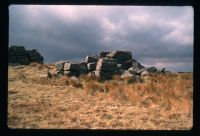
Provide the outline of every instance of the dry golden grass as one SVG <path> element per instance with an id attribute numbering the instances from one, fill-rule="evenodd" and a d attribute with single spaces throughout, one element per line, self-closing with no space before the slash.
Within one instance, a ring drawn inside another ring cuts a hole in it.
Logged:
<path id="1" fill-rule="evenodd" d="M 46 65 L 34 63 L 28 66 L 9 67 L 8 84 L 8 126 L 11 128 L 73 128 L 108 129 L 131 129 L 170 130 L 191 129 L 193 124 L 193 79 L 192 73 L 156 74 L 152 74 L 147 78 L 143 79 L 145 82 L 137 83 L 133 82 L 128 79 L 123 80 L 118 76 L 114 76 L 112 80 L 104 81 L 94 76 L 90 77 L 83 75 L 76 80 L 64 76 L 48 78 L 40 75 L 44 75 L 55 67 L 52 65 Z"/>

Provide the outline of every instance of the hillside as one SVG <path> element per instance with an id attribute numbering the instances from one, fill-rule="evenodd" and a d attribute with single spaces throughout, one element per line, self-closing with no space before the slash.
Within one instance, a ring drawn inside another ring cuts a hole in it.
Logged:
<path id="1" fill-rule="evenodd" d="M 62 128 L 66 129 L 71 128 L 78 128 L 83 129 L 87 128 L 92 129 L 139 129 L 168 130 L 191 129 L 193 120 L 193 84 L 192 73 L 167 73 L 163 74 L 151 73 L 148 77 L 142 78 L 142 82 L 135 82 L 128 78 L 122 79 L 116 76 L 111 80 L 102 80 L 98 78 L 85 76 L 83 75 L 76 78 L 72 78 L 64 76 L 58 77 L 49 77 L 43 76 L 49 71 L 54 70 L 54 65 L 32 63 L 27 66 L 9 66 L 8 73 L 8 126 L 11 128 Z"/>

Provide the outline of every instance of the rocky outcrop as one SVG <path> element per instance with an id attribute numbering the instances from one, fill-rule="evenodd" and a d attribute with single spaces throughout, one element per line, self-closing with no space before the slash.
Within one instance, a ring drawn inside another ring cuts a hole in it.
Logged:
<path id="1" fill-rule="evenodd" d="M 39 52 L 35 49 L 31 50 L 27 50 L 29 60 L 30 64 L 32 62 L 43 63 L 44 58 L 43 58 Z"/>
<path id="2" fill-rule="evenodd" d="M 130 78 L 137 79 L 137 81 L 141 81 L 138 79 L 141 77 L 145 77 L 149 75 L 149 73 L 153 73 L 157 72 L 164 73 L 166 69 L 157 70 L 157 68 L 153 66 L 154 67 L 150 67 L 146 68 L 140 63 L 136 61 L 138 60 L 133 59 L 132 56 L 131 52 L 127 51 L 122 51 L 116 50 L 118 51 L 104 52 L 100 52 L 99 56 L 86 56 L 85 61 L 78 63 L 69 62 L 65 61 L 60 61 L 55 63 L 55 66 L 57 73 L 68 76 L 78 76 L 82 74 L 85 74 L 89 76 L 96 76 L 105 79 L 110 79 L 115 75 L 120 75 L 121 78 Z"/>
<path id="3" fill-rule="evenodd" d="M 11 46 L 8 51 L 9 59 L 8 57 L 9 64 L 22 65 L 27 65 L 33 62 L 42 63 L 43 65 L 43 61 L 44 59 L 42 55 L 41 57 L 41 55 L 36 49 L 30 50 L 26 50 L 24 46 Z"/>

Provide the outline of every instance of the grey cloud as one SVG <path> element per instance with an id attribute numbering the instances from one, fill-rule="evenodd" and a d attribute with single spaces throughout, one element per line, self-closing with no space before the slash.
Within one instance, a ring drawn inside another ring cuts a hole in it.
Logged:
<path id="1" fill-rule="evenodd" d="M 45 62 L 54 62 L 60 60 L 72 60 L 79 59 L 91 54 L 98 54 L 100 51 L 116 49 L 131 50 L 135 58 L 146 65 L 155 65 L 159 63 L 163 63 L 163 65 L 170 70 L 180 71 L 181 70 L 188 70 L 192 71 L 193 53 L 193 43 L 186 43 L 188 44 L 181 43 L 174 38 L 167 40 L 161 40 L 167 35 L 176 30 L 176 27 L 168 24 L 168 21 L 176 21 L 191 27 L 181 30 L 182 33 L 187 36 L 192 36 L 193 29 L 192 22 L 193 24 L 191 8 L 185 7 L 159 7 L 126 7 L 103 7 L 106 11 L 96 10 L 99 12 L 91 13 L 81 13 L 81 6 L 79 12 L 75 13 L 79 16 L 78 20 L 73 21 L 68 18 L 61 17 L 46 9 L 39 9 L 39 15 L 35 16 L 28 12 L 26 6 L 13 6 L 8 9 L 10 10 L 9 15 L 10 19 L 9 24 L 9 45 L 16 44 L 24 45 L 27 49 L 35 48 L 39 50 L 45 58 Z M 134 14 L 150 16 L 151 20 L 147 20 L 143 23 L 134 22 L 129 19 L 129 15 L 136 15 Z M 106 28 L 103 19 L 107 19 L 112 25 L 116 26 L 116 32 L 111 30 L 111 28 Z M 110 40 L 105 41 L 106 38 Z"/>

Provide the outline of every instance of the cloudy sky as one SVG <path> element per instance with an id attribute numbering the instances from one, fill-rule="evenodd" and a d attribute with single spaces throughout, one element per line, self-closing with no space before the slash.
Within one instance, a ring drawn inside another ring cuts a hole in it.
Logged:
<path id="1" fill-rule="evenodd" d="M 191 6 L 179 7 L 167 7 L 145 6 L 77 6 L 70 5 L 66 6 L 57 5 L 11 5 L 9 8 L 9 45 L 22 45 L 26 47 L 26 49 L 36 49 L 45 57 L 45 63 L 52 63 L 61 60 L 78 60 L 85 57 L 87 55 L 99 54 L 100 51 L 121 50 L 130 50 L 132 53 L 134 58 L 140 62 L 145 66 L 155 66 L 159 68 L 165 67 L 166 70 L 175 71 L 193 71 L 193 9 Z"/>

